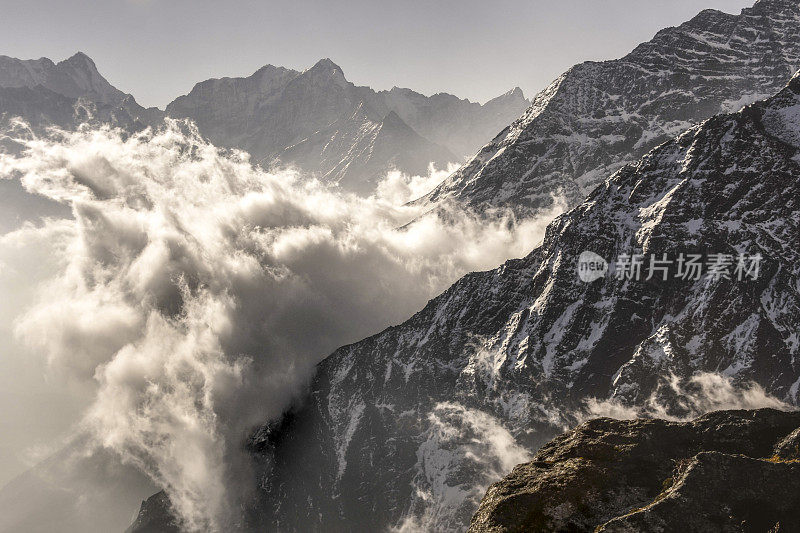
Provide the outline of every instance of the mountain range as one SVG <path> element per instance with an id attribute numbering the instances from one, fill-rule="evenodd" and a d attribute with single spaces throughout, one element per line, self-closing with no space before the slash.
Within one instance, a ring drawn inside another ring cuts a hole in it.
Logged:
<path id="1" fill-rule="evenodd" d="M 798 2 L 791 0 L 760 0 L 737 15 L 707 9 L 681 26 L 662 29 L 652 40 L 635 48 L 631 53 L 618 60 L 581 63 L 569 69 L 535 97 L 530 108 L 456 172 L 422 200 L 432 204 L 453 199 L 478 207 L 507 207 L 523 215 L 551 205 L 554 195 L 563 196 L 572 207 L 609 175 L 685 129 L 716 114 L 731 111 L 777 92 L 800 66 L 800 31 Z"/>
<path id="2" fill-rule="evenodd" d="M 339 184 L 346 190 L 365 193 L 373 189 L 375 180 L 394 168 L 413 175 L 425 175 L 430 162 L 442 168 L 448 164 L 462 162 L 524 111 L 529 104 L 519 87 L 482 105 L 442 93 L 428 97 L 408 89 L 394 88 L 388 91 L 377 91 L 349 82 L 340 67 L 327 58 L 302 72 L 266 65 L 247 78 L 211 79 L 197 84 L 189 94 L 178 98 L 166 107 L 167 115 L 179 118 L 191 118 L 211 141 L 220 146 L 245 149 L 264 164 L 277 163 L 292 165 L 319 175 L 322 180 Z"/>
<path id="3" fill-rule="evenodd" d="M 781 399 L 796 404 L 800 379 L 796 325 L 800 320 L 798 252 L 799 227 L 800 78 L 796 77 L 778 95 L 706 121 L 642 156 L 648 149 L 719 111 L 735 109 L 784 84 L 797 63 L 800 8 L 797 2 L 762 0 L 737 16 L 706 10 L 682 27 L 666 29 L 622 60 L 576 66 L 536 97 L 527 112 L 426 199 L 434 203 L 448 196 L 477 205 L 508 206 L 521 211 L 540 208 L 551 194 L 560 192 L 579 205 L 550 225 L 543 244 L 524 259 L 510 261 L 496 270 L 466 276 L 404 323 L 337 351 L 320 364 L 307 401 L 278 424 L 265 427 L 254 439 L 253 449 L 272 458 L 254 521 L 278 530 L 376 530 L 407 526 L 440 531 L 465 529 L 488 484 L 508 470 L 507 457 L 523 460 L 562 428 L 572 425 L 592 397 L 627 405 L 657 404 L 663 411 L 687 415 L 681 399 L 697 374 L 757 383 Z M 759 254 L 764 261 L 759 279 L 633 280 L 608 275 L 588 284 L 579 279 L 576 265 L 583 251 L 612 261 L 621 256 L 664 257 Z"/>
<path id="4" fill-rule="evenodd" d="M 0 117 L 4 123 L 15 116 L 22 117 L 36 128 L 53 125 L 71 129 L 81 123 L 95 121 L 130 128 L 140 128 L 152 123 L 160 117 L 160 111 L 154 108 L 146 109 L 139 105 L 132 96 L 115 88 L 99 73 L 95 64 L 86 54 L 79 52 L 69 58 L 57 63 L 47 58 L 32 60 L 22 60 L 0 55 Z"/>
<path id="5" fill-rule="evenodd" d="M 446 201 L 481 209 L 507 208 L 525 217 L 551 205 L 555 196 L 564 197 L 572 209 L 549 224 L 543 243 L 526 256 L 489 271 L 468 274 L 403 323 L 336 351 L 320 363 L 306 399 L 253 435 L 247 445 L 263 466 L 259 494 L 245 521 L 253 529 L 290 531 L 465 530 L 489 485 L 526 460 L 549 439 L 583 419 L 592 404 L 684 418 L 715 402 L 686 400 L 752 383 L 781 402 L 797 405 L 800 393 L 800 249 L 800 55 L 800 1 L 760 0 L 736 16 L 709 9 L 679 27 L 665 29 L 620 60 L 577 64 L 528 103 L 518 88 L 481 106 L 443 93 L 429 97 L 404 89 L 377 91 L 348 82 L 341 69 L 327 58 L 303 72 L 267 65 L 249 77 L 205 80 L 161 111 L 146 110 L 95 74 L 94 63 L 81 53 L 65 62 L 0 60 L 0 113 L 21 115 L 35 124 L 73 127 L 89 116 L 131 129 L 156 124 L 166 116 L 192 119 L 204 136 L 221 147 L 243 149 L 264 166 L 296 166 L 346 190 L 370 195 L 378 178 L 393 167 L 414 174 L 478 153 L 421 201 L 432 208 Z M 163 492 L 148 499 L 129 532 L 175 531 Z M 593 281 L 578 276 L 586 257 L 603 268 Z M 703 274 L 694 278 L 685 272 L 687 257 L 699 258 Z M 639 259 L 643 277 L 624 271 Z M 647 279 L 647 267 L 663 266 Z"/>
<path id="6" fill-rule="evenodd" d="M 627 405 L 657 404 L 674 415 L 686 414 L 683 399 L 691 377 L 708 373 L 713 387 L 722 388 L 725 379 L 757 383 L 781 400 L 797 404 L 799 388 L 800 254 L 796 245 L 800 237 L 800 75 L 774 97 L 710 119 L 617 171 L 578 206 L 549 225 L 543 244 L 523 259 L 509 261 L 495 270 L 467 275 L 404 323 L 339 350 L 320 363 L 308 401 L 277 428 L 265 429 L 258 442 L 276 463 L 265 481 L 264 504 L 256 515 L 279 529 L 376 530 L 420 521 L 426 530 L 461 530 L 468 524 L 487 484 L 502 468 L 503 456 L 523 456 L 575 421 L 590 397 Z M 578 260 L 586 250 L 612 262 L 627 254 L 673 260 L 668 279 L 628 279 L 609 274 L 589 284 L 578 278 Z M 734 258 L 725 277 L 676 278 L 680 254 L 702 256 L 704 264 L 717 253 Z M 734 274 L 738 254 L 763 257 L 757 279 L 739 278 Z"/>
<path id="7" fill-rule="evenodd" d="M 194 120 L 202 134 L 218 147 L 243 149 L 264 166 L 294 166 L 353 193 L 371 194 L 380 178 L 395 169 L 411 175 L 427 175 L 430 163 L 439 168 L 464 161 L 530 105 L 518 87 L 482 105 L 444 93 L 428 97 L 411 90 L 398 88 L 379 92 L 347 82 L 341 68 L 326 58 L 303 72 L 267 65 L 245 78 L 210 79 L 196 84 L 189 94 L 178 97 L 165 110 L 142 108 L 133 97 L 113 87 L 98 71 L 93 61 L 83 53 L 79 53 L 57 64 L 47 58 L 27 61 L 0 55 L 0 125 L 19 115 L 37 131 L 52 125 L 72 129 L 85 122 L 105 123 L 131 130 L 157 125 L 166 117 Z"/>

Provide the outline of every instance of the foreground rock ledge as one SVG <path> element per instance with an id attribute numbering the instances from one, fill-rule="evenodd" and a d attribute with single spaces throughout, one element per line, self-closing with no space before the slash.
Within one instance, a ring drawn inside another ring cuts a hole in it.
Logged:
<path id="1" fill-rule="evenodd" d="M 624 421 L 602 418 L 589 421 L 550 442 L 539 451 L 531 462 L 519 465 L 506 477 L 489 488 L 470 524 L 470 532 L 598 531 L 603 532 L 675 531 L 688 532 L 779 532 L 800 531 L 800 413 L 761 409 L 713 412 L 686 423 L 657 420 Z"/>

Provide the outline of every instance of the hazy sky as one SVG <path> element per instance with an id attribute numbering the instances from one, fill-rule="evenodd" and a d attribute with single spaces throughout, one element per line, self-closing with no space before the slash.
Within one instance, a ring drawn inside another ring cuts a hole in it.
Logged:
<path id="1" fill-rule="evenodd" d="M 101 72 L 119 89 L 133 94 L 142 105 L 162 107 L 177 96 L 188 92 L 195 82 L 212 77 L 248 75 L 266 63 L 303 70 L 325 56 L 340 64 L 349 80 L 381 90 L 403 85 L 427 94 L 444 91 L 482 102 L 519 84 L 529 97 L 577 61 L 618 58 L 665 26 L 680 24 L 705 7 L 735 13 L 755 0 L 461 0 L 429 0 L 265 1 L 241 0 L 222 3 L 205 0 L 0 0 L 0 54 L 24 58 L 49 57 L 58 61 L 80 49 L 94 58 Z"/>

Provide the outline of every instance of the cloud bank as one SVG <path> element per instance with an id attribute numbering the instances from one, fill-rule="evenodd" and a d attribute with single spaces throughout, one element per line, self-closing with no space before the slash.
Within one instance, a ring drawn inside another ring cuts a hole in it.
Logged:
<path id="1" fill-rule="evenodd" d="M 688 421 L 709 412 L 720 410 L 772 408 L 789 411 L 797 408 L 770 395 L 757 383 L 735 383 L 732 378 L 718 373 L 699 372 L 684 380 L 673 374 L 666 377 L 642 405 L 631 406 L 613 398 L 604 400 L 592 398 L 587 401 L 585 410 L 576 416 L 579 422 L 598 417 L 607 417 L 619 419 L 657 418 L 675 421 Z"/>
<path id="2" fill-rule="evenodd" d="M 334 192 L 293 172 L 275 174 L 253 167 L 243 152 L 221 150 L 203 141 L 189 123 L 170 122 L 164 129 L 131 135 L 110 129 L 87 129 L 21 141 L 25 148 L 20 155 L 0 155 L 0 176 L 19 179 L 26 190 L 70 206 L 74 220 L 51 220 L 17 235 L 38 243 L 47 234 L 59 239 L 48 259 L 52 269 L 13 321 L 16 338 L 45 355 L 50 373 L 94 387 L 97 395 L 83 425 L 96 441 L 140 469 L 167 490 L 174 509 L 189 530 L 219 531 L 236 522 L 251 469 L 241 444 L 253 427 L 279 416 L 303 391 L 317 362 L 334 349 L 403 320 L 466 272 L 495 267 L 506 259 L 528 253 L 541 239 L 545 225 L 561 208 L 539 220 L 517 221 L 501 214 L 488 221 L 460 211 L 423 215 L 419 207 L 401 205 L 439 176 L 409 178 L 398 174 L 389 175 L 374 197 L 362 198 Z"/>

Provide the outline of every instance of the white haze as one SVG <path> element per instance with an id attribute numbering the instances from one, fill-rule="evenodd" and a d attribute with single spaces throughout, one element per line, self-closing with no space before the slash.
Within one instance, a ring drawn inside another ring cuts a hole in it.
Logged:
<path id="1" fill-rule="evenodd" d="M 687 421 L 712 411 L 732 409 L 748 409 L 771 408 L 792 411 L 795 407 L 769 394 L 758 383 L 735 383 L 731 377 L 716 373 L 700 372 L 684 381 L 674 375 L 663 381 L 659 390 L 657 390 L 641 404 L 632 406 L 613 398 L 603 400 L 592 398 L 587 401 L 585 411 L 576 416 L 579 421 L 600 417 L 607 417 L 619 419 L 658 418 L 675 421 Z M 664 393 L 674 401 L 668 402 L 664 401 Z"/>
<path id="2" fill-rule="evenodd" d="M 254 426 L 275 418 L 304 391 L 316 363 L 333 349 L 401 321 L 466 272 L 495 267 L 507 258 L 525 255 L 541 240 L 545 224 L 562 209 L 562 204 L 540 220 L 517 221 L 501 215 L 488 221 L 460 211 L 422 216 L 421 208 L 401 204 L 442 176 L 408 178 L 393 172 L 381 185 L 376 196 L 366 199 L 334 192 L 295 173 L 271 174 L 252 166 L 243 152 L 222 151 L 202 141 L 189 124 L 171 123 L 164 129 L 129 136 L 110 129 L 84 130 L 25 141 L 22 155 L 0 155 L 0 177 L 19 179 L 27 190 L 70 206 L 73 220 L 49 220 L 3 237 L 3 247 L 13 241 L 15 257 L 24 258 L 26 246 L 39 251 L 45 241 L 47 254 L 30 253 L 40 280 L 35 287 L 16 287 L 14 313 L 3 313 L 4 324 L 32 352 L 43 354 L 51 377 L 87 386 L 95 396 L 80 429 L 92 436 L 94 443 L 140 469 L 167 491 L 176 512 L 188 529 L 215 531 L 235 522 L 251 473 L 242 442 Z M 25 271 L 26 264 L 15 264 L 14 272 Z M 0 264 L 0 277 L 10 270 Z"/>
<path id="3" fill-rule="evenodd" d="M 432 162 L 428 168 L 428 176 L 408 176 L 397 170 L 392 171 L 376 186 L 376 195 L 380 198 L 396 205 L 400 205 L 420 198 L 431 190 L 460 167 L 454 163 L 449 163 L 445 169 L 436 169 Z"/>
<path id="4" fill-rule="evenodd" d="M 452 402 L 440 402 L 435 405 L 426 418 L 429 424 L 417 453 L 418 461 L 416 466 L 417 474 L 414 480 L 414 491 L 409 514 L 403 518 L 397 526 L 389 530 L 393 533 L 420 533 L 432 531 L 459 531 L 470 520 L 490 484 L 499 480 L 518 464 L 530 460 L 532 454 L 517 443 L 510 431 L 503 426 L 502 422 L 490 414 Z"/>

